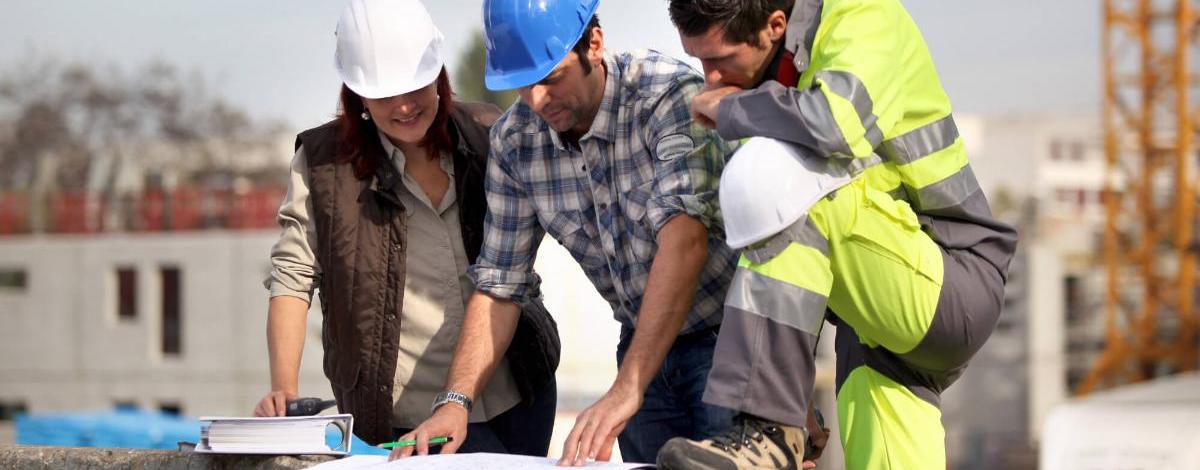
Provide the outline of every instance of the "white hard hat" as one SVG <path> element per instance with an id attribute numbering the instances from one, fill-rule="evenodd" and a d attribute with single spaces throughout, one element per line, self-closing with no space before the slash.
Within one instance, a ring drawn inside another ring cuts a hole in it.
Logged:
<path id="1" fill-rule="evenodd" d="M 386 98 L 410 92 L 430 84 L 437 78 L 444 64 L 443 49 L 444 38 L 420 0 L 350 0 L 339 21 L 336 29 L 337 45 L 335 56 L 336 67 L 343 82 L 358 95 L 370 99 Z"/>
<path id="2" fill-rule="evenodd" d="M 723 217 L 727 244 L 734 249 L 740 249 L 766 239 L 785 230 L 805 215 L 812 206 L 822 198 L 853 180 L 851 172 L 825 158 L 813 155 L 799 146 L 770 138 L 756 137 L 745 142 L 734 154 L 722 173 L 719 190 L 720 209 Z"/>

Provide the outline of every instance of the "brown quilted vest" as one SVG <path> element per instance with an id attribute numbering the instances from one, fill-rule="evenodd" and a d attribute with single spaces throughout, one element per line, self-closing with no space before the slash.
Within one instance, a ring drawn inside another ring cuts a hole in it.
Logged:
<path id="1" fill-rule="evenodd" d="M 329 379 L 340 411 L 354 415 L 355 434 L 372 445 L 392 439 L 392 391 L 397 357 L 405 278 L 406 229 L 404 209 L 394 189 L 401 178 L 377 139 L 367 139 L 370 145 L 362 150 L 385 162 L 370 179 L 357 180 L 350 164 L 337 162 L 338 139 L 336 121 L 298 134 L 296 147 L 303 146 L 308 160 L 313 218 L 317 232 L 315 252 L 323 273 L 318 286 L 324 314 L 322 332 L 325 374 Z M 499 111 L 491 105 L 456 103 L 449 123 L 455 146 L 453 162 L 462 236 L 468 258 L 473 264 L 480 251 L 486 205 L 484 189 L 489 127 Z M 534 366 L 532 371 L 512 369 L 523 397 L 527 398 L 551 379 L 558 362 L 558 338 L 556 329 L 540 302 L 523 306 L 522 322 L 517 335 L 535 335 L 531 342 L 539 346 L 530 356 L 518 359 Z M 532 310 L 537 324 L 530 324 L 526 310 Z"/>

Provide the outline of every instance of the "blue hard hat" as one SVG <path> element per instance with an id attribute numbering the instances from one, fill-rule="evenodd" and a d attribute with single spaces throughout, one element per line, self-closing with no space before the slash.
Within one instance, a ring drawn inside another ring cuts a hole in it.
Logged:
<path id="1" fill-rule="evenodd" d="M 588 24 L 598 8 L 600 0 L 484 0 L 483 12 L 487 58 L 485 70 L 485 85 L 490 90 L 507 90 L 531 85 L 545 78 L 567 55 L 583 35 Z"/>

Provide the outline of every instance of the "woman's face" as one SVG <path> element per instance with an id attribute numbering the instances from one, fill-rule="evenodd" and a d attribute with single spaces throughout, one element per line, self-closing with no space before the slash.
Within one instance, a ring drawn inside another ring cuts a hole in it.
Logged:
<path id="1" fill-rule="evenodd" d="M 362 99 L 371 118 L 379 129 L 394 142 L 416 144 L 423 140 L 438 110 L 438 96 L 435 81 L 424 87 L 405 94 L 379 99 Z"/>

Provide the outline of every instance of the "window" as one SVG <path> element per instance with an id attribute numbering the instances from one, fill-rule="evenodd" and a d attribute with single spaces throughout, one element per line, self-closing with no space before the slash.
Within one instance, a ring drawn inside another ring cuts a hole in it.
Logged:
<path id="1" fill-rule="evenodd" d="M 179 416 L 182 412 L 182 408 L 180 404 L 176 402 L 159 402 L 159 409 L 162 413 L 170 415 Z"/>
<path id="2" fill-rule="evenodd" d="M 161 350 L 164 355 L 179 355 L 182 351 L 181 341 L 182 337 L 181 286 L 181 270 L 176 267 L 165 266 L 160 269 L 162 292 Z"/>
<path id="3" fill-rule="evenodd" d="M 20 401 L 0 401 L 0 422 L 13 421 L 17 415 L 27 413 L 27 407 L 25 403 Z"/>
<path id="4" fill-rule="evenodd" d="M 132 267 L 119 267 L 117 270 L 117 298 L 118 296 L 117 308 L 118 318 L 124 320 L 132 320 L 137 318 L 137 271 Z"/>
<path id="5" fill-rule="evenodd" d="M 1081 161 L 1085 160 L 1085 147 L 1084 142 L 1080 141 L 1073 141 L 1070 145 L 1070 159 L 1074 161 Z"/>
<path id="6" fill-rule="evenodd" d="M 1066 384 L 1068 390 L 1077 391 L 1081 384 L 1087 377 L 1088 370 L 1074 368 L 1070 368 L 1066 373 Z"/>
<path id="7" fill-rule="evenodd" d="M 0 268 L 0 291 L 24 291 L 27 286 L 27 278 L 25 269 L 13 268 Z"/>
<path id="8" fill-rule="evenodd" d="M 118 411 L 135 411 L 139 409 L 138 403 L 134 400 L 128 399 L 117 399 L 113 402 L 114 409 Z"/>
<path id="9" fill-rule="evenodd" d="M 1066 321 L 1068 325 L 1074 325 L 1080 323 L 1085 319 L 1085 315 L 1083 301 L 1083 286 L 1080 277 L 1073 275 L 1068 275 L 1063 278 L 1063 285 L 1064 305 L 1066 312 Z"/>

